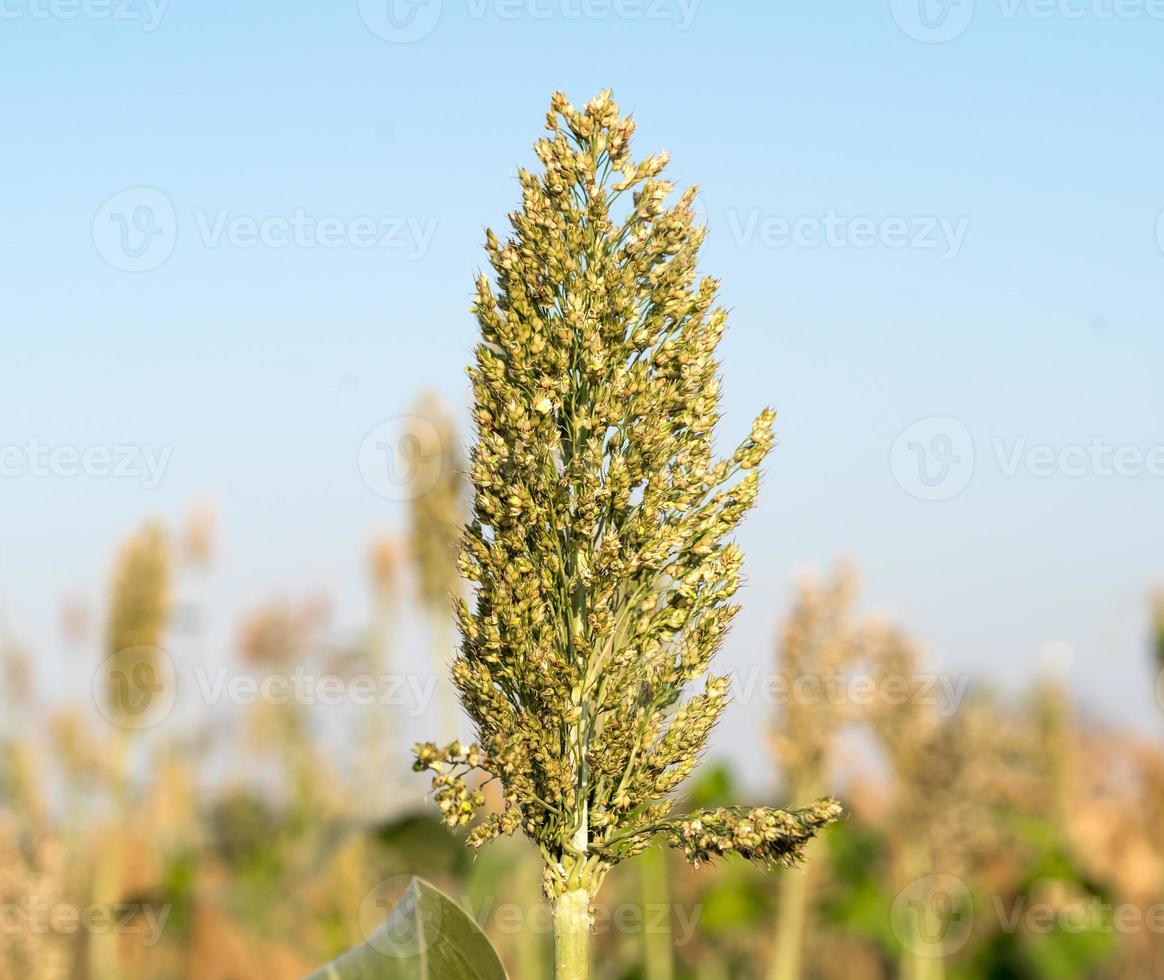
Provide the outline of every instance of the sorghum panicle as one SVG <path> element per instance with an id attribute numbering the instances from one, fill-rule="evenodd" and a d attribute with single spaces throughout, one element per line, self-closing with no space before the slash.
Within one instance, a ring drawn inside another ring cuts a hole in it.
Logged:
<path id="1" fill-rule="evenodd" d="M 475 587 L 474 604 L 458 603 L 462 648 L 452 670 L 464 707 L 477 726 L 478 744 L 417 745 L 415 768 L 434 770 L 438 804 L 450 826 L 468 824 L 485 798 L 464 780 L 477 769 L 502 786 L 504 806 L 472 829 L 472 845 L 520 829 L 539 846 L 546 863 L 545 889 L 552 897 L 583 886 L 593 893 L 610 867 L 661 837 L 696 863 L 733 852 L 766 864 L 791 864 L 814 833 L 840 813 L 831 799 L 792 813 L 768 808 L 727 809 L 673 818 L 671 793 L 693 769 L 728 698 L 728 679 L 708 669 L 738 607 L 730 602 L 740 582 L 742 554 L 730 537 L 757 497 L 760 464 L 773 444 L 773 412 L 765 409 L 729 458 L 711 455 L 721 387 L 715 353 L 727 316 L 715 303 L 717 282 L 696 276 L 696 258 L 706 230 L 695 224 L 693 187 L 668 206 L 667 154 L 631 159 L 632 122 L 605 91 L 579 111 L 558 92 L 547 115 L 548 134 L 534 147 L 543 173 L 520 172 L 523 206 L 510 217 L 514 235 L 504 242 L 488 230 L 485 243 L 494 277 L 478 277 L 474 310 L 481 332 L 472 379 L 476 436 L 469 467 L 475 502 L 460 554 L 460 571 Z M 685 698 L 687 687 L 702 680 L 702 691 Z"/>
<path id="2" fill-rule="evenodd" d="M 131 670 L 151 663 L 162 643 L 171 605 L 171 558 L 169 545 L 163 528 L 157 524 L 149 524 L 128 539 L 119 553 L 114 571 L 106 636 L 109 709 L 116 717 L 131 711 L 126 701 L 129 693 L 122 679 Z"/>
<path id="3" fill-rule="evenodd" d="M 410 501 L 409 549 L 416 570 L 418 594 L 424 607 L 443 616 L 448 616 L 450 596 L 458 590 L 457 546 L 465 520 L 465 502 L 464 463 L 453 421 L 437 397 L 426 392 L 415 408 L 415 422 L 410 431 L 415 447 L 415 458 L 407 461 L 414 468 L 410 476 L 419 491 Z"/>

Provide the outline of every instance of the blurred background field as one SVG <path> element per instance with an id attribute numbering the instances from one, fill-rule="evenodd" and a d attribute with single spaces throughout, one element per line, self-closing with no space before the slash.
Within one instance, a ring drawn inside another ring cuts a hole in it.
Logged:
<path id="1" fill-rule="evenodd" d="M 1164 257 L 1159 5 L 1147 0 L 885 0 L 858 4 L 621 0 L 411 0 L 261 4 L 0 0 L 0 124 L 0 335 L 0 978 L 238 980 L 296 977 L 362 939 L 416 873 L 432 879 L 483 923 L 515 978 L 545 978 L 550 926 L 529 847 L 513 839 L 474 855 L 441 827 L 407 749 L 417 739 L 466 737 L 443 676 L 456 642 L 443 596 L 457 586 L 448 548 L 460 512 L 473 273 L 483 264 L 482 225 L 502 231 L 553 90 L 582 102 L 607 86 L 635 117 L 642 151 L 669 150 L 679 186 L 696 185 L 709 230 L 700 270 L 724 280 L 724 435 L 737 435 L 764 403 L 776 407 L 778 440 L 757 508 L 741 531 L 747 579 L 720 665 L 735 672 L 732 704 L 687 792 L 691 803 L 795 802 L 831 791 L 848 809 L 799 874 L 644 858 L 616 870 L 603 891 L 595 973 L 607 978 L 1156 978 L 1164 976 L 1164 644 L 1159 640 L 1164 544 L 1160 291 Z M 410 37 L 392 37 L 391 9 L 418 27 Z"/>
<path id="2" fill-rule="evenodd" d="M 293 978 L 363 941 L 415 873 L 433 880 L 483 924 L 516 979 L 547 978 L 550 919 L 540 895 L 538 859 L 524 840 L 505 840 L 474 855 L 441 826 L 424 797 L 428 779 L 408 770 L 408 745 L 417 738 L 467 736 L 443 676 L 455 644 L 445 596 L 459 588 L 452 547 L 466 503 L 460 472 L 461 441 L 438 400 L 419 400 L 398 444 L 404 520 L 395 533 L 370 533 L 362 556 L 370 616 L 361 631 L 336 632 L 328 594 L 273 597 L 232 624 L 231 650 L 207 657 L 207 596 L 222 543 L 213 506 L 202 502 L 168 523 L 150 517 L 113 546 L 98 607 L 61 596 L 60 639 L 70 649 L 68 677 L 40 668 L 37 638 L 6 621 L 3 639 L 4 716 L 0 747 L 0 976 L 37 980 Z M 764 604 L 778 612 L 762 671 L 736 679 L 735 699 L 765 705 L 765 726 L 707 762 L 684 791 L 693 806 L 740 802 L 762 785 L 770 802 L 798 804 L 830 791 L 844 800 L 849 816 L 820 840 L 806 869 L 770 875 L 733 862 L 697 869 L 658 851 L 618 869 L 599 899 L 596 975 L 601 978 L 955 978 L 1156 977 L 1164 972 L 1164 741 L 1085 717 L 1063 685 L 1054 648 L 1026 693 L 999 693 L 986 677 L 938 673 L 908 632 L 863 596 L 856 572 L 842 562 Z M 1164 662 L 1164 630 L 1144 639 L 1142 683 L 1150 688 Z"/>

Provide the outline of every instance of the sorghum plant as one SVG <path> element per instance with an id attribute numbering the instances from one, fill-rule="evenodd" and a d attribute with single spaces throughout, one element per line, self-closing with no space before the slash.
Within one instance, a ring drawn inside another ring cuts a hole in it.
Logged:
<path id="1" fill-rule="evenodd" d="M 171 584 L 173 562 L 169 540 L 161 525 L 151 522 L 130 537 L 119 551 L 114 570 L 105 640 L 107 657 L 101 667 L 107 695 L 106 716 L 114 723 L 106 752 L 108 777 L 117 809 L 127 807 L 131 790 L 127 755 L 129 734 L 163 691 L 166 674 L 158 660 L 172 605 Z M 95 853 L 91 890 L 93 900 L 100 904 L 115 902 L 120 898 L 121 877 L 129 848 L 120 830 Z M 117 935 L 94 934 L 88 944 L 89 976 L 121 976 Z"/>
<path id="2" fill-rule="evenodd" d="M 410 433 L 415 445 L 414 469 L 410 476 L 417 490 L 410 502 L 409 548 L 416 576 L 418 598 L 428 620 L 431 661 L 435 673 L 443 680 L 454 643 L 450 599 L 461 587 L 457 556 L 457 547 L 465 520 L 465 467 L 454 422 L 439 399 L 433 393 L 425 393 L 415 408 L 415 422 Z M 437 692 L 441 737 L 452 737 L 458 725 L 454 691 L 446 684 L 440 684 Z"/>
<path id="3" fill-rule="evenodd" d="M 798 803 L 822 793 L 833 744 L 839 730 L 856 717 L 853 705 L 840 698 L 806 696 L 852 674 L 864 652 L 861 627 L 854 610 L 856 580 L 849 568 L 841 567 L 827 584 L 808 579 L 801 581 L 796 600 L 780 634 L 778 672 L 789 695 L 778 714 L 773 731 L 773 749 L 783 771 L 788 795 Z"/>
<path id="4" fill-rule="evenodd" d="M 928 908 L 937 908 L 931 891 L 940 873 L 971 880 L 975 856 L 984 850 L 997 832 L 997 815 L 1001 807 L 1004 748 L 998 713 L 988 700 L 972 701 L 960 706 L 938 703 L 928 682 L 920 649 L 898 629 L 883 624 L 869 639 L 876 689 L 889 695 L 878 701 L 872 718 L 874 731 L 884 750 L 895 789 L 887 820 L 892 828 L 890 855 L 895 890 L 900 894 L 908 891 Z M 942 942 L 949 937 L 931 935 L 916 915 L 910 914 L 900 925 L 916 930 L 910 943 L 901 935 L 899 976 L 916 980 L 941 980 L 945 973 Z"/>
<path id="5" fill-rule="evenodd" d="M 369 557 L 370 575 L 372 590 L 372 620 L 365 651 L 365 664 L 374 677 L 385 677 L 399 670 L 394 654 L 393 633 L 398 621 L 401 549 L 395 537 L 381 534 L 372 539 Z M 392 771 L 391 754 L 401 744 L 399 720 L 395 712 L 373 711 L 371 715 L 367 750 L 368 772 L 389 773 L 388 778 L 375 783 L 366 800 L 370 814 L 381 818 L 399 797 L 399 780 Z"/>
<path id="6" fill-rule="evenodd" d="M 22 827 L 14 815 L 6 810 L 0 810 L 0 906 L 5 910 L 5 925 L 0 930 L 0 975 L 35 980 L 63 980 L 74 975 L 75 963 L 68 936 L 61 930 L 47 927 L 47 910 L 56 910 L 72 897 L 68 892 L 70 857 L 62 841 L 43 832 L 33 833 Z"/>
<path id="7" fill-rule="evenodd" d="M 111 717 L 124 720 L 127 727 L 132 726 L 132 716 L 142 708 L 134 700 L 149 686 L 139 681 L 131 684 L 133 672 L 149 671 L 154 676 L 157 672 L 156 657 L 169 616 L 171 601 L 171 556 L 165 533 L 161 526 L 150 523 L 129 538 L 120 551 L 114 571 L 106 633 L 108 705 Z"/>
<path id="8" fill-rule="evenodd" d="M 715 304 L 717 281 L 696 278 L 696 259 L 705 231 L 693 222 L 694 187 L 668 208 L 667 154 L 631 160 L 632 122 L 605 91 L 580 110 L 556 93 L 536 152 L 544 172 L 520 171 L 523 205 L 511 218 L 514 235 L 504 243 L 487 231 L 486 247 L 496 278 L 478 277 L 474 309 L 481 332 L 472 377 L 476 439 L 469 466 L 475 509 L 463 537 L 460 571 L 475 587 L 475 603 L 458 602 L 461 648 L 452 672 L 464 706 L 477 727 L 477 744 L 417 745 L 415 768 L 433 770 L 437 802 L 450 826 L 467 825 L 486 797 L 464 778 L 475 769 L 500 782 L 505 805 L 471 830 L 472 846 L 520 829 L 539 847 L 544 863 L 544 888 L 554 907 L 556 976 L 586 976 L 593 898 L 610 868 L 661 839 L 697 864 L 734 853 L 765 865 L 791 865 L 814 834 L 841 812 L 828 798 L 796 811 L 741 806 L 674 817 L 671 793 L 692 770 L 728 698 L 728 677 L 707 672 L 734 614 L 743 555 L 729 537 L 757 497 L 759 465 L 772 445 L 774 412 L 762 411 L 747 437 L 726 460 L 711 455 L 720 388 L 715 352 L 726 316 Z M 702 691 L 685 698 L 686 689 L 702 679 Z"/>
<path id="9" fill-rule="evenodd" d="M 412 480 L 418 491 L 410 501 L 409 547 L 415 566 L 418 594 L 423 605 L 447 616 L 449 596 L 458 587 L 457 545 L 464 522 L 464 465 L 456 428 L 446 409 L 435 395 L 426 392 L 419 400 L 415 410 L 416 420 L 410 433 L 416 445 Z"/>
<path id="10" fill-rule="evenodd" d="M 797 598 L 780 634 L 778 671 L 788 695 L 776 719 L 772 735 L 773 748 L 782 770 L 785 794 L 792 806 L 808 803 L 824 791 L 834 743 L 841 728 L 855 719 L 854 706 L 843 699 L 809 695 L 853 673 L 864 652 L 861 627 L 854 610 L 856 582 L 853 572 L 842 566 L 827 584 L 808 579 L 800 583 Z M 779 887 L 778 923 L 769 974 L 770 980 L 793 980 L 802 976 L 802 957 L 811 887 L 806 874 L 783 875 Z"/>

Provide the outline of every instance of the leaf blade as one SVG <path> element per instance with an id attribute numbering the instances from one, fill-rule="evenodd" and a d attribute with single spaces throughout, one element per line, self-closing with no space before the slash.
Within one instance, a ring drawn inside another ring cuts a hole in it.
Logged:
<path id="1" fill-rule="evenodd" d="M 308 976 L 305 980 L 507 980 L 507 975 L 496 952 L 475 922 L 448 896 L 423 879 L 413 878 L 405 894 L 365 943 L 348 951 Z"/>

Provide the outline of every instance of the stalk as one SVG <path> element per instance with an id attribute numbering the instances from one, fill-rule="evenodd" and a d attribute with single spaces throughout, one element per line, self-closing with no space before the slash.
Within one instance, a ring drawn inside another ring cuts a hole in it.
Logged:
<path id="1" fill-rule="evenodd" d="M 780 877 L 776 944 L 769 980 L 797 980 L 801 975 L 801 957 L 805 923 L 805 909 L 807 897 L 807 872 L 800 870 L 791 870 Z"/>
<path id="2" fill-rule="evenodd" d="M 928 956 L 902 948 L 901 975 L 909 980 L 944 980 L 945 972 L 943 959 L 939 956 Z M 906 844 L 903 857 L 907 881 L 916 881 L 931 872 L 932 864 L 928 857 L 924 846 L 912 842 Z M 912 915 L 910 919 L 914 935 L 914 947 L 919 950 L 929 945 L 932 941 L 923 933 L 923 915 Z M 929 908 L 931 896 L 927 893 L 924 897 L 925 907 Z"/>
<path id="3" fill-rule="evenodd" d="M 792 868 L 780 878 L 775 947 L 768 980 L 798 980 L 802 975 L 803 952 L 806 938 L 807 909 L 810 895 L 809 870 Z M 791 779 L 789 794 L 792 802 L 798 805 L 815 797 L 823 780 L 817 772 Z M 813 842 L 806 847 L 806 853 L 816 849 Z"/>
<path id="4" fill-rule="evenodd" d="M 403 735 L 395 711 L 379 709 L 373 711 L 370 720 L 370 733 L 368 753 L 369 769 L 373 776 L 373 790 L 369 795 L 369 809 L 372 818 L 381 819 L 387 815 L 400 798 L 399 787 L 392 764 L 394 748 L 399 744 Z M 377 581 L 373 602 L 373 615 L 370 644 L 370 665 L 379 680 L 394 673 L 398 669 L 392 643 L 392 631 L 396 618 L 396 607 L 394 585 L 390 571 L 381 577 L 387 581 Z"/>
<path id="5" fill-rule="evenodd" d="M 109 775 L 112 800 L 112 813 L 99 828 L 100 840 L 96 845 L 95 865 L 92 874 L 91 893 L 94 903 L 112 909 L 121 899 L 122 875 L 125 852 L 125 836 L 124 815 L 128 814 L 131 805 L 128 732 L 123 728 L 116 726 L 109 740 Z M 115 980 L 122 975 L 118 951 L 118 937 L 116 931 L 103 932 L 98 929 L 88 937 L 88 965 L 91 975 L 102 980 Z"/>
<path id="6" fill-rule="evenodd" d="M 587 980 L 589 973 L 589 950 L 591 938 L 592 916 L 590 910 L 590 894 L 586 888 L 577 888 L 563 893 L 556 898 L 553 905 L 554 939 L 554 980 Z"/>
<path id="7" fill-rule="evenodd" d="M 645 980 L 673 980 L 674 974 L 673 955 L 673 943 L 670 920 L 667 861 L 666 853 L 658 847 L 646 851 L 639 857 L 641 893 L 644 919 L 644 962 Z M 664 906 L 665 915 L 661 917 L 660 925 L 656 928 L 651 910 L 660 906 Z"/>
<path id="8" fill-rule="evenodd" d="M 516 955 L 519 969 L 517 975 L 524 980 L 542 980 L 546 975 L 547 964 L 546 947 L 541 930 L 526 928 L 520 930 L 516 938 Z M 521 883 L 523 891 L 540 878 L 541 860 L 531 851 L 522 863 Z"/>
<path id="9" fill-rule="evenodd" d="M 840 676 L 850 673 L 863 654 L 860 626 L 854 613 L 855 577 L 847 567 L 840 566 L 830 581 L 820 584 L 808 578 L 801 583 L 796 602 L 781 631 L 778 672 L 791 685 L 800 677 Z M 851 719 L 849 705 L 801 703 L 794 698 L 780 711 L 773 734 L 775 753 L 780 763 L 789 800 L 798 807 L 811 803 L 824 789 L 837 733 Z M 812 928 L 810 910 L 814 882 L 807 871 L 792 870 L 780 878 L 775 941 L 767 971 L 768 980 L 797 980 L 801 977 L 808 932 Z"/>

